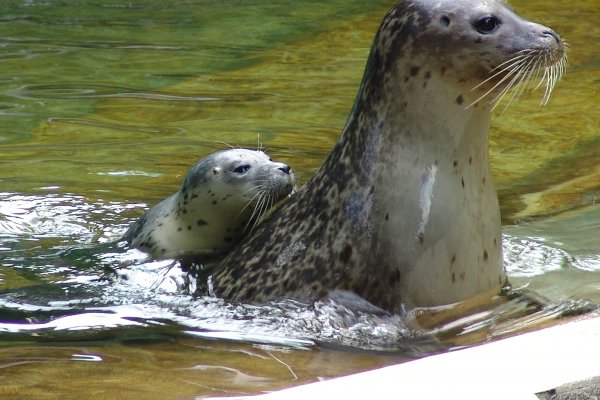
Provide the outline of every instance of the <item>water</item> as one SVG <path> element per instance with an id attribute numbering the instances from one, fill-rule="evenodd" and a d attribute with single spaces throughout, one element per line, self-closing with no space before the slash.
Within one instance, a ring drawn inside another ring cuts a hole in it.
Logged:
<path id="1" fill-rule="evenodd" d="M 0 6 L 0 316 L 0 398 L 80 398 L 84 391 L 89 398 L 180 398 L 262 391 L 393 363 L 445 348 L 489 340 L 547 322 L 557 315 L 585 309 L 582 298 L 600 302 L 600 208 L 595 205 L 600 186 L 597 164 L 600 127 L 598 84 L 599 53 L 592 44 L 600 40 L 595 1 L 512 1 L 519 13 L 555 28 L 571 44 L 570 67 L 545 109 L 538 107 L 540 93 L 522 99 L 493 120 L 490 149 L 503 214 L 505 259 L 513 287 L 530 290 L 550 300 L 554 305 L 541 311 L 521 297 L 458 317 L 432 317 L 436 336 L 415 328 L 423 315 L 393 316 L 353 310 L 331 301 L 308 306 L 287 301 L 260 307 L 232 304 L 214 298 L 194 299 L 176 290 L 186 279 L 170 262 L 151 262 L 143 254 L 111 244 L 144 209 L 175 191 L 188 167 L 201 157 L 228 144 L 255 147 L 260 140 L 274 158 L 290 163 L 304 180 L 313 174 L 333 146 L 352 104 L 374 32 L 390 3 L 385 1 L 225 2 L 204 1 L 172 2 L 147 0 L 133 2 L 4 0 Z"/>

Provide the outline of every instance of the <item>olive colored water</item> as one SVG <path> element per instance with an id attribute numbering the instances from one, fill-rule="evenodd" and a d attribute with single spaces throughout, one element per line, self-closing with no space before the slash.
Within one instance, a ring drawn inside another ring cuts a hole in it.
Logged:
<path id="1" fill-rule="evenodd" d="M 308 308 L 291 303 L 257 307 L 227 304 L 217 299 L 192 299 L 176 290 L 182 276 L 165 263 L 147 262 L 138 254 L 102 246 L 119 236 L 143 210 L 176 190 L 189 165 L 210 152 L 230 145 L 254 147 L 260 140 L 274 158 L 286 161 L 305 179 L 312 175 L 332 148 L 353 103 L 374 32 L 390 1 L 174 1 L 72 1 L 2 0 L 0 12 L 0 398 L 15 399 L 141 399 L 180 399 L 240 392 L 257 392 L 388 364 L 438 349 L 405 326 L 402 318 L 363 315 L 324 302 Z M 555 28 L 571 45 L 570 68 L 545 108 L 538 108 L 540 93 L 527 96 L 493 119 L 490 148 L 505 225 L 505 257 L 512 285 L 527 287 L 555 301 L 585 298 L 600 302 L 600 209 L 594 202 L 600 191 L 600 66 L 597 0 L 557 1 L 512 1 L 522 15 Z M 510 332 L 523 327 L 509 320 L 499 329 Z M 455 344 L 474 325 L 455 331 Z M 104 268 L 115 268 L 129 279 L 118 279 Z"/>

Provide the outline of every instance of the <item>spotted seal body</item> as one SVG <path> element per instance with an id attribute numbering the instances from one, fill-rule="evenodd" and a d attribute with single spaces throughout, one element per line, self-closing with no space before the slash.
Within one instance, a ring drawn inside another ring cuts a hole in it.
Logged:
<path id="1" fill-rule="evenodd" d="M 214 293 L 228 299 L 259 302 L 281 298 L 294 298 L 307 301 L 318 299 L 335 290 L 354 292 L 375 305 L 390 311 L 399 311 L 402 306 L 434 306 L 458 302 L 482 293 L 497 293 L 506 280 L 502 259 L 500 214 L 497 196 L 488 162 L 488 131 L 492 108 L 509 87 L 520 84 L 532 74 L 543 73 L 548 93 L 562 71 L 565 56 L 564 43 L 553 30 L 518 17 L 504 2 L 491 0 L 402 0 L 387 13 L 376 35 L 355 104 L 339 140 L 319 171 L 293 198 L 264 221 L 260 228 L 232 251 L 211 277 Z M 198 284 L 206 281 L 207 276 L 199 276 Z"/>
<path id="2" fill-rule="evenodd" d="M 290 167 L 282 163 L 272 161 L 264 152 L 244 149 L 232 149 L 214 153 L 202 159 L 190 169 L 179 191 L 150 209 L 127 230 L 125 238 L 132 246 L 150 253 L 154 258 L 177 258 L 204 262 L 224 253 L 241 239 L 263 213 L 293 190 L 295 179 Z"/>

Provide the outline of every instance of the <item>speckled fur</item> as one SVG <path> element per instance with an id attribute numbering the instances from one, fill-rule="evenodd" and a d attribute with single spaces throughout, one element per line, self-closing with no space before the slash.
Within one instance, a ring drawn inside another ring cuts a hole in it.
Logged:
<path id="1" fill-rule="evenodd" d="M 180 258 L 187 264 L 194 261 L 204 263 L 221 256 L 249 232 L 254 220 L 256 220 L 276 202 L 290 194 L 295 185 L 295 176 L 287 165 L 272 161 L 264 152 L 244 149 L 231 149 L 214 153 L 202 159 L 192 167 L 185 178 L 179 191 L 150 209 L 130 227 L 125 236 L 130 245 L 149 253 L 155 258 Z M 263 207 L 256 204 L 262 201 Z"/>
<path id="2" fill-rule="evenodd" d="M 243 241 L 214 269 L 211 278 L 214 294 L 232 300 L 262 302 L 282 298 L 311 301 L 324 297 L 333 289 L 352 291 L 379 307 L 396 312 L 403 306 L 431 306 L 452 303 L 485 292 L 499 290 L 506 280 L 502 263 L 500 215 L 496 192 L 489 169 L 487 136 L 492 105 L 483 100 L 467 108 L 497 82 L 493 80 L 475 90 L 471 90 L 489 76 L 491 70 L 525 48 L 554 46 L 542 32 L 548 28 L 518 18 L 503 2 L 480 0 L 416 0 L 398 2 L 386 15 L 376 35 L 356 101 L 340 139 L 317 174 L 289 201 L 269 217 L 252 236 Z M 471 26 L 475 18 L 488 14 L 498 15 L 504 24 L 492 35 L 482 35 Z M 198 277 L 199 294 L 205 294 L 207 275 Z"/>

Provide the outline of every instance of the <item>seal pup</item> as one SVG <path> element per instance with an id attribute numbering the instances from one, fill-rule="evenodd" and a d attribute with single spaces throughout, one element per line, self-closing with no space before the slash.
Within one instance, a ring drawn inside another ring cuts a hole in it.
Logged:
<path id="1" fill-rule="evenodd" d="M 188 172 L 179 191 L 148 210 L 141 218 L 134 222 L 125 234 L 125 238 L 130 245 L 151 254 L 155 258 L 174 258 L 188 261 L 207 262 L 223 254 L 234 245 L 255 226 L 261 216 L 276 203 L 291 193 L 295 185 L 295 177 L 289 165 L 273 161 L 264 151 L 243 149 L 230 149 L 213 153 L 197 162 Z"/>
<path id="2" fill-rule="evenodd" d="M 546 88 L 544 102 L 564 69 L 566 53 L 564 42 L 553 30 L 521 18 L 501 0 L 401 0 L 386 14 L 375 37 L 355 103 L 340 138 L 321 168 L 300 191 L 262 223 L 259 229 L 231 251 L 211 276 L 198 275 L 198 288 L 210 277 L 213 294 L 232 300 L 260 302 L 282 298 L 291 298 L 311 302 L 336 291 L 351 291 L 378 307 L 397 313 L 405 307 L 446 305 L 470 298 L 498 294 L 507 281 L 502 259 L 499 204 L 488 161 L 488 131 L 492 109 L 510 87 L 524 87 L 527 80 L 539 73 Z"/>

